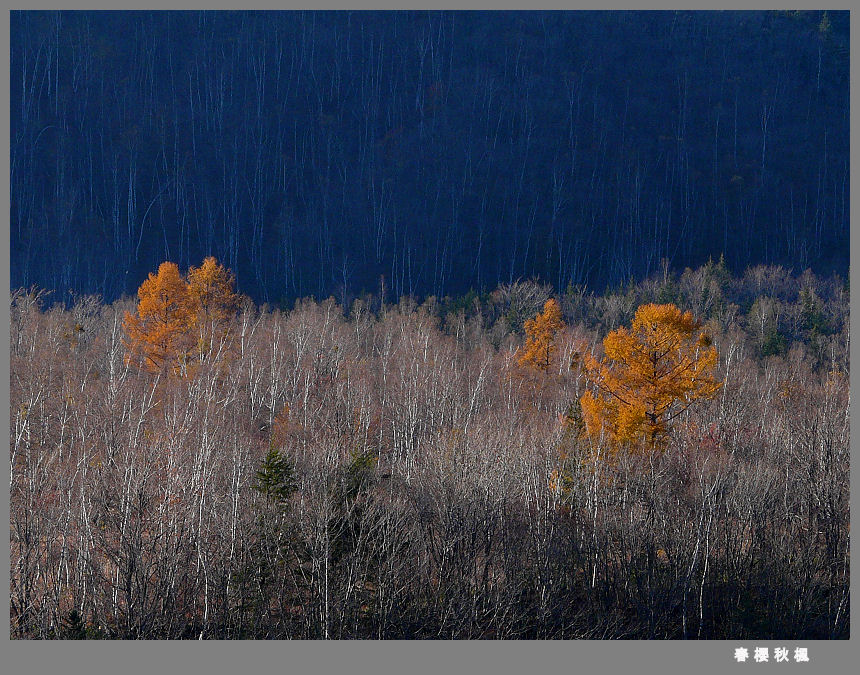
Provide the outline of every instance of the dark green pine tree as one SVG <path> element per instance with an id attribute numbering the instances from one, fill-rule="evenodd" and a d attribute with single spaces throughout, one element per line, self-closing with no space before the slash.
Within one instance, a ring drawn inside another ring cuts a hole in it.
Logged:
<path id="1" fill-rule="evenodd" d="M 271 448 L 262 463 L 255 476 L 254 488 L 266 497 L 267 501 L 272 501 L 284 508 L 290 495 L 296 489 L 294 470 L 291 460 L 275 448 Z"/>

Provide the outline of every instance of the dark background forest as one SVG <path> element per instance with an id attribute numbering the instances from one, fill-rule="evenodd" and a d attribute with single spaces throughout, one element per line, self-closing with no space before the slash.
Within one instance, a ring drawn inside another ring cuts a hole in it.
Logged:
<path id="1" fill-rule="evenodd" d="M 520 278 L 537 278 L 559 290 L 582 283 L 599 290 L 658 271 L 664 258 L 677 271 L 723 257 L 735 274 L 759 262 L 846 276 L 848 265 L 848 161 L 849 104 L 848 12 L 810 12 L 278 12 L 13 12 L 11 16 L 11 286 L 53 288 L 57 301 L 96 292 L 108 302 L 129 293 L 164 259 L 186 267 L 212 254 L 237 274 L 238 289 L 258 302 L 283 303 L 301 297 L 334 295 L 345 308 L 362 291 L 378 292 L 382 276 L 390 299 L 480 293 Z"/>

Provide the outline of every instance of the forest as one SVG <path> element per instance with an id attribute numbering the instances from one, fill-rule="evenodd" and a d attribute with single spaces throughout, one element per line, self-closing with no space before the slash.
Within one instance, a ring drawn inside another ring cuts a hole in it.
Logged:
<path id="1" fill-rule="evenodd" d="M 559 290 L 583 284 L 598 292 L 659 273 L 664 257 L 673 269 L 697 268 L 722 256 L 734 276 L 761 264 L 847 277 L 849 234 L 849 23 L 847 11 L 613 12 L 15 12 L 11 13 L 10 86 L 11 288 L 40 286 L 71 307 L 75 296 L 99 294 L 107 303 L 135 293 L 141 281 L 165 259 L 185 268 L 213 255 L 236 273 L 239 290 L 257 302 L 291 308 L 297 298 L 334 296 L 347 309 L 364 292 L 376 293 L 385 277 L 387 300 L 483 294 L 533 276 Z"/>
<path id="2" fill-rule="evenodd" d="M 12 638 L 121 639 L 365 638 L 500 639 L 840 639 L 849 638 L 849 287 L 846 279 L 757 264 L 733 275 L 722 258 L 675 273 L 667 261 L 640 282 L 624 282 L 600 294 L 571 282 L 563 292 L 537 280 L 513 280 L 488 292 L 392 301 L 383 289 L 341 302 L 300 298 L 289 308 L 259 304 L 240 292 L 230 267 L 211 257 L 190 265 L 154 264 L 136 294 L 109 301 L 90 293 L 69 300 L 35 287 L 16 289 L 10 298 L 10 634 Z"/>

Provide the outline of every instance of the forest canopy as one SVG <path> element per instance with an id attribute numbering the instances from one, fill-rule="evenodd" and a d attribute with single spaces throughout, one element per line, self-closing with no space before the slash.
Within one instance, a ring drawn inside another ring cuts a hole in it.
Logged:
<path id="1" fill-rule="evenodd" d="M 17 638 L 501 638 L 833 639 L 849 637 L 849 293 L 843 279 L 759 266 L 733 277 L 719 261 L 676 275 L 669 272 L 598 295 L 579 286 L 560 294 L 532 281 L 503 285 L 486 294 L 393 304 L 378 295 L 361 297 L 346 309 L 333 300 L 303 299 L 286 311 L 239 300 L 231 312 L 184 313 L 176 343 L 189 355 L 183 367 L 154 368 L 131 358 L 122 318 L 139 315 L 148 293 L 108 304 L 91 295 L 64 306 L 37 289 L 18 289 L 11 297 L 10 460 L 10 636 Z M 196 269 L 221 270 L 214 259 L 183 275 L 169 262 L 150 274 L 183 303 Z M 594 435 L 588 396 L 602 399 L 608 433 Z M 643 413 L 636 424 L 616 424 L 634 417 L 613 404 L 614 392 Z M 193 340 L 209 335 L 213 348 L 198 350 Z"/>

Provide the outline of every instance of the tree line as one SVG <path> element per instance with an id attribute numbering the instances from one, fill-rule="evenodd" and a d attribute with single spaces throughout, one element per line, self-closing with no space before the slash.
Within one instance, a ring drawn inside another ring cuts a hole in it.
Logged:
<path id="1" fill-rule="evenodd" d="M 20 289 L 11 297 L 10 466 L 11 637 L 18 638 L 584 638 L 823 639 L 849 637 L 849 484 L 848 287 L 841 279 L 760 266 L 733 277 L 720 261 L 676 274 L 667 268 L 646 280 L 599 295 L 572 285 L 560 293 L 531 280 L 502 285 L 489 294 L 391 303 L 382 295 L 358 297 L 347 309 L 334 300 L 299 300 L 291 310 L 262 306 L 234 293 L 230 270 L 213 259 L 186 270 L 165 263 L 142 284 L 137 298 L 105 303 L 95 295 L 53 305 L 45 291 Z"/>

